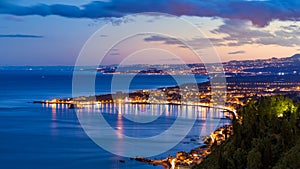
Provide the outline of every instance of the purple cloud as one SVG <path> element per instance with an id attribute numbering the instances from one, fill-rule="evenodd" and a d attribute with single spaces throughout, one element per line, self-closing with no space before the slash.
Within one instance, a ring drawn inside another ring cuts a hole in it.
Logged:
<path id="1" fill-rule="evenodd" d="M 0 34 L 0 38 L 43 38 L 43 36 L 38 35 L 34 35 L 20 34 Z"/>
<path id="2" fill-rule="evenodd" d="M 212 33 L 219 34 L 227 34 L 227 36 L 223 38 L 224 43 L 219 43 L 219 45 L 235 46 L 239 46 L 249 44 L 275 45 L 291 47 L 295 47 L 300 45 L 300 39 L 298 38 L 300 34 L 300 27 L 296 25 L 290 25 L 282 26 L 281 29 L 277 30 L 273 33 L 265 30 L 256 29 L 252 29 L 251 23 L 244 21 L 233 19 L 231 20 L 225 20 L 224 24 L 218 28 L 212 31 Z"/>
<path id="3" fill-rule="evenodd" d="M 184 45 L 182 44 L 184 43 L 179 40 L 175 38 L 161 36 L 155 35 L 152 36 L 144 38 L 144 41 L 149 42 L 164 42 L 166 44 L 172 44 L 177 45 L 175 44 Z"/>
<path id="4" fill-rule="evenodd" d="M 178 0 L 112 0 L 108 2 L 98 1 L 91 2 L 82 6 L 59 4 L 52 5 L 40 4 L 32 6 L 21 6 L 5 1 L 0 2 L 0 14 L 9 14 L 18 16 L 33 15 L 45 16 L 52 15 L 56 15 L 73 18 L 92 18 L 115 17 L 121 17 L 128 14 L 144 12 L 160 12 L 172 14 L 178 16 L 186 15 L 188 16 L 211 17 L 216 17 L 232 19 L 249 20 L 255 25 L 262 27 L 267 25 L 273 20 L 287 20 L 300 21 L 300 1 L 292 0 L 280 0 L 258 1 L 234 0 L 212 0 L 208 1 L 194 0 L 184 0 L 186 1 Z"/>
<path id="5" fill-rule="evenodd" d="M 239 50 L 240 51 L 235 51 L 227 53 L 230 55 L 241 54 L 247 53 L 245 51 Z"/>
<path id="6" fill-rule="evenodd" d="M 253 26 L 251 22 L 242 20 L 234 19 L 228 20 L 228 19 L 224 21 L 224 24 L 213 30 L 211 32 L 217 35 L 223 34 L 227 36 L 220 38 L 207 38 L 209 39 L 199 38 L 195 37 L 195 38 L 188 40 L 189 43 L 200 48 L 204 48 L 211 47 L 211 45 L 216 46 L 241 46 L 249 44 L 268 45 L 275 45 L 287 47 L 296 47 L 300 46 L 300 38 L 298 38 L 300 35 L 300 26 L 294 24 L 282 26 L 277 30 L 273 32 L 268 31 L 263 29 L 253 29 Z M 181 42 L 175 38 L 162 36 L 158 35 L 155 35 L 144 38 L 144 41 L 149 42 L 159 42 L 170 45 L 177 45 L 182 48 L 188 48 Z"/>
<path id="7" fill-rule="evenodd" d="M 143 40 L 146 42 L 157 42 L 169 45 L 176 45 L 181 48 L 188 48 L 185 43 L 187 43 L 188 45 L 192 45 L 196 50 L 196 46 L 198 50 L 199 49 L 209 48 L 215 45 L 217 46 L 221 46 L 224 41 L 223 39 L 209 38 L 193 38 L 189 40 L 181 41 L 180 40 L 175 38 L 158 35 L 152 35 L 154 36 L 149 36 L 144 38 Z"/>

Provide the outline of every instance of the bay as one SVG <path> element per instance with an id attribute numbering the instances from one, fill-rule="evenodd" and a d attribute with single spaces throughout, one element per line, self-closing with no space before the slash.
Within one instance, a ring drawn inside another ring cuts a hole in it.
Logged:
<path id="1" fill-rule="evenodd" d="M 163 168 L 158 166 L 153 166 L 115 155 L 105 150 L 96 144 L 87 136 L 79 122 L 75 111 L 64 106 L 60 105 L 55 105 L 49 106 L 31 103 L 35 100 L 42 100 L 55 98 L 59 97 L 63 98 L 72 97 L 72 67 L 0 67 L 0 138 L 0 168 L 9 169 L 29 168 L 58 169 L 77 169 L 81 168 L 90 169 L 104 168 L 111 169 L 124 169 L 129 168 L 138 169 Z M 112 127 L 116 129 L 122 128 L 125 135 L 144 138 L 154 136 L 168 129 L 173 123 L 182 108 L 180 105 L 167 105 L 162 113 L 157 106 L 155 113 L 161 118 L 148 125 L 137 125 L 133 123 L 124 116 L 120 116 L 121 111 L 116 108 L 115 104 L 98 106 L 97 111 L 102 114 Z M 199 136 L 204 134 L 203 129 L 208 133 L 213 130 L 212 126 L 221 125 L 229 122 L 218 119 L 207 122 L 206 118 L 209 113 L 216 117 L 221 117 L 222 113 L 218 110 L 206 108 L 193 108 L 197 117 L 193 127 L 181 142 L 170 150 L 152 158 L 162 158 L 168 155 L 175 155 L 177 151 L 188 150 L 201 144 L 201 140 L 191 141 L 191 138 L 199 138 Z M 119 90 L 155 89 L 159 87 L 178 85 L 173 77 L 168 75 L 138 75 L 132 80 L 128 89 L 119 88 Z M 113 76 L 117 76 L 122 77 L 127 75 L 108 75 L 98 74 L 95 83 L 97 94 L 116 92 L 111 90 L 111 80 Z M 149 110 L 146 105 L 138 105 L 129 107 L 128 111 L 142 110 L 144 109 Z M 197 82 L 203 82 L 207 80 L 207 76 L 195 76 Z M 183 82 L 187 82 L 184 75 L 177 75 Z M 151 111 L 143 111 L 145 116 L 151 116 Z M 185 133 L 174 133 L 173 138 Z M 119 161 L 125 159 L 125 163 Z"/>

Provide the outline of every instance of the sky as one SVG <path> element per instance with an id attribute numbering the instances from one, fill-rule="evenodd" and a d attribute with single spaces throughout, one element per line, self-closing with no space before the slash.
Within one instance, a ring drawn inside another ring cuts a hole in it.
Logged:
<path id="1" fill-rule="evenodd" d="M 143 25 L 149 25 L 145 29 L 150 31 L 152 26 L 165 32 L 160 34 L 154 33 L 133 35 L 124 39 L 119 39 L 119 43 L 114 44 L 111 48 L 107 49 L 99 42 L 98 50 L 108 50 L 101 64 L 127 63 L 125 64 L 148 63 L 191 63 L 199 62 L 199 58 L 195 54 L 195 50 L 200 52 L 202 61 L 213 62 L 215 57 L 219 57 L 221 61 L 270 58 L 275 57 L 287 57 L 300 52 L 300 2 L 296 0 L 175 0 L 115 0 L 97 1 L 83 0 L 79 1 L 61 0 L 0 0 L 0 65 L 74 65 L 80 54 L 83 50 L 88 39 L 99 34 L 99 38 L 104 39 L 104 43 L 112 43 L 117 34 L 125 34 L 129 31 L 136 32 L 140 31 Z M 179 26 L 175 24 L 175 19 L 185 21 L 187 25 L 192 25 L 191 29 L 183 25 Z M 174 24 L 166 24 L 170 18 L 174 18 Z M 112 30 L 102 35 L 101 30 L 106 29 Z M 179 31 L 182 37 L 172 36 Z M 148 12 L 156 12 L 155 16 Z M 92 54 L 97 55 L 96 49 Z M 192 46 L 193 50 L 188 45 Z"/>

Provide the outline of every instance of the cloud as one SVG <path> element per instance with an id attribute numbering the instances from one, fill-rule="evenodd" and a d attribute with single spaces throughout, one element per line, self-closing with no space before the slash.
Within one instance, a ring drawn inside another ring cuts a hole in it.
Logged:
<path id="1" fill-rule="evenodd" d="M 160 59 L 160 61 L 181 61 L 181 59 L 179 58 L 168 58 L 164 59 Z"/>
<path id="2" fill-rule="evenodd" d="M 299 39 L 300 33 L 300 26 L 295 25 L 292 25 L 288 26 L 284 26 L 280 28 L 283 28 L 274 32 L 274 37 L 264 37 L 256 40 L 256 44 L 257 43 L 265 45 L 278 44 L 276 45 L 291 47 L 296 47 L 300 46 L 300 37 Z"/>
<path id="3" fill-rule="evenodd" d="M 119 53 L 109 53 L 110 56 L 119 56 L 121 54 Z"/>
<path id="4" fill-rule="evenodd" d="M 187 44 L 188 45 L 190 45 L 195 49 L 200 49 L 212 47 L 213 45 L 219 46 L 224 44 L 220 44 L 224 41 L 223 39 L 211 38 L 193 38 L 189 40 L 181 41 L 175 38 L 162 36 L 158 35 L 154 35 L 152 36 L 151 36 L 144 38 L 144 41 L 149 42 L 157 42 L 169 45 L 176 45 L 181 48 L 188 48 Z"/>
<path id="5" fill-rule="evenodd" d="M 281 26 L 282 29 L 291 30 L 289 31 L 296 30 L 293 28 L 298 28 L 298 26 L 293 24 L 294 25 L 285 26 Z"/>
<path id="6" fill-rule="evenodd" d="M 110 1 L 94 1 L 84 5 L 80 6 L 61 4 L 48 5 L 44 4 L 39 4 L 31 6 L 22 6 L 5 1 L 0 1 L 0 14 L 9 14 L 18 16 L 35 15 L 43 16 L 54 15 L 58 15 L 63 17 L 76 18 L 94 18 L 117 17 L 121 17 L 128 14 L 144 12 L 160 12 L 167 13 L 178 16 L 186 15 L 188 16 L 211 17 L 216 17 L 232 19 L 250 20 L 255 25 L 262 27 L 266 26 L 273 20 L 285 20 L 300 21 L 300 1 L 294 0 L 271 0 L 267 1 L 231 0 L 212 0 L 208 1 L 194 0 L 147 0 L 112 0 Z"/>
<path id="7" fill-rule="evenodd" d="M 24 21 L 21 17 L 10 15 L 5 17 L 4 18 L 4 19 L 17 22 L 23 22 Z"/>
<path id="8" fill-rule="evenodd" d="M 293 24 L 282 26 L 276 29 L 271 32 L 267 27 L 265 29 L 253 27 L 253 24 L 249 21 L 234 19 L 229 20 L 224 20 L 224 24 L 213 30 L 211 32 L 215 34 L 217 38 L 208 38 L 208 39 L 196 37 L 187 41 L 190 45 L 199 47 L 200 48 L 205 48 L 213 46 L 231 46 L 256 45 L 275 45 L 287 47 L 296 47 L 300 46 L 300 26 Z M 144 38 L 145 41 L 150 42 L 160 42 L 165 44 L 176 45 L 182 48 L 187 48 L 184 44 L 175 38 L 160 36 L 156 35 Z"/>
<path id="9" fill-rule="evenodd" d="M 231 46 L 239 46 L 247 44 L 253 44 L 255 43 L 255 39 L 259 38 L 268 37 L 273 37 L 273 36 L 269 31 L 250 29 L 252 28 L 252 24 L 250 22 L 236 19 L 231 19 L 233 20 L 225 20 L 223 25 L 222 25 L 218 28 L 212 31 L 212 33 L 219 35 L 220 34 L 226 34 L 227 36 L 223 38 L 224 41 L 228 41 L 226 45 Z"/>
<path id="10" fill-rule="evenodd" d="M 252 22 L 246 21 L 233 19 L 231 20 L 225 20 L 223 25 L 216 29 L 211 32 L 217 35 L 222 34 L 227 35 L 223 39 L 223 43 L 222 41 L 214 45 L 236 46 L 240 46 L 250 44 L 250 45 L 254 44 L 263 45 L 276 45 L 290 47 L 300 46 L 300 39 L 298 38 L 300 35 L 300 26 L 295 25 L 291 25 L 283 26 L 273 32 L 266 30 L 253 27 Z"/>
<path id="11" fill-rule="evenodd" d="M 180 45 L 184 45 L 183 42 L 182 42 L 179 40 L 175 38 L 161 36 L 155 35 L 153 36 L 152 36 L 144 38 L 144 41 L 149 42 L 162 42 L 166 44 Z"/>
<path id="12" fill-rule="evenodd" d="M 240 51 L 235 51 L 227 53 L 230 55 L 241 54 L 247 53 L 245 51 L 239 50 Z"/>
<path id="13" fill-rule="evenodd" d="M 43 38 L 43 36 L 38 35 L 34 35 L 22 34 L 0 34 L 0 38 Z"/>

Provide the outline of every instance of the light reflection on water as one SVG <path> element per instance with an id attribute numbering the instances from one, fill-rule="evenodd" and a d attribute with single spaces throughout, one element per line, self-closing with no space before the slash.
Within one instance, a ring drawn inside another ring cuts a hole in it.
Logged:
<path id="1" fill-rule="evenodd" d="M 226 114 L 220 109 L 207 107 L 183 105 L 163 104 L 131 104 L 109 103 L 98 103 L 100 104 L 88 105 L 84 106 L 84 108 L 80 109 L 76 109 L 77 113 L 97 113 L 101 113 L 115 131 L 118 136 L 118 138 L 122 139 L 124 135 L 132 136 L 137 137 L 147 137 L 154 136 L 168 129 L 172 125 L 176 118 L 191 119 L 196 119 L 195 125 L 191 130 L 192 135 L 200 137 L 201 136 L 207 136 L 218 127 L 222 125 L 228 124 L 231 122 L 227 119 L 225 119 Z M 57 110 L 68 109 L 68 105 L 52 104 L 44 104 L 43 107 L 52 109 L 52 121 L 56 121 L 56 112 L 65 112 Z M 154 130 L 148 133 L 143 133 L 144 129 L 145 130 Z M 56 122 L 51 125 L 52 128 L 56 128 Z M 175 137 L 178 133 L 174 133 Z"/>
<path id="2" fill-rule="evenodd" d="M 32 169 L 36 168 L 43 169 L 97 169 L 101 168 L 114 169 L 159 169 L 162 167 L 156 167 L 117 156 L 113 155 L 94 144 L 81 128 L 74 110 L 68 109 L 68 105 L 46 105 L 32 104 L 32 101 L 39 100 L 48 100 L 54 98 L 67 98 L 72 96 L 72 71 L 65 71 L 47 70 L 43 68 L 45 70 L 32 71 L 18 70 L 0 71 L 0 140 L 0 169 Z M 143 126 L 132 125 L 132 123 L 122 115 L 117 115 L 121 112 L 128 115 L 131 111 L 137 113 L 139 111 L 132 111 L 133 108 L 148 111 L 147 105 L 139 106 L 124 106 L 117 109 L 117 105 L 110 104 L 104 105 L 99 104 L 83 109 L 88 112 L 95 108 L 100 111 L 115 129 L 119 131 L 122 136 L 127 135 L 146 137 L 150 135 L 154 135 L 160 132 L 159 128 L 168 126 L 172 121 L 172 115 L 180 108 L 177 106 L 170 106 L 165 109 L 164 116 L 169 118 L 163 118 L 155 125 L 150 129 Z M 130 88 L 130 90 L 146 89 L 155 89 L 162 85 L 163 87 L 176 85 L 175 81 L 169 76 L 147 76 L 135 77 L 135 82 Z M 111 79 L 112 75 L 98 75 L 96 81 L 96 94 L 111 93 Z M 188 150 L 197 144 L 180 144 L 171 150 L 155 158 L 165 157 L 170 154 L 174 155 L 177 151 Z M 201 118 L 195 125 L 188 137 L 200 132 L 200 129 L 203 124 Z M 152 111 L 154 116 L 156 112 L 160 115 L 164 107 L 153 107 L 149 108 L 158 112 Z M 207 81 L 207 77 L 199 76 L 197 81 L 201 82 Z M 119 163 L 120 158 L 126 160 L 126 163 Z M 189 142 L 189 137 L 184 140 Z M 207 111 L 203 109 L 203 114 Z"/>
<path id="3" fill-rule="evenodd" d="M 68 168 L 79 169 L 83 168 L 94 169 L 102 168 L 115 169 L 142 169 L 161 168 L 155 167 L 134 161 L 125 157 L 126 163 L 121 163 L 117 160 L 124 158 L 113 155 L 99 147 L 90 140 L 81 128 L 74 110 L 68 109 L 68 105 L 46 105 L 31 105 L 31 107 L 12 108 L 0 109 L 0 131 L 1 135 L 0 146 L 0 168 L 8 168 L 12 169 L 27 168 L 39 168 L 48 169 L 57 168 L 64 169 Z M 85 113 L 91 113 L 96 110 L 101 113 L 113 128 L 118 132 L 121 140 L 124 135 L 136 137 L 149 137 L 160 133 L 171 125 L 177 115 L 183 116 L 189 118 L 197 113 L 197 120 L 188 135 L 175 147 L 167 152 L 159 155 L 153 158 L 163 158 L 169 155 L 174 155 L 179 151 L 187 151 L 201 144 L 201 140 L 191 141 L 192 138 L 199 138 L 199 135 L 205 135 L 202 130 L 208 130 L 207 134 L 215 129 L 211 127 L 214 122 L 220 125 L 224 124 L 228 122 L 213 118 L 211 122 L 204 122 L 209 117 L 223 117 L 222 111 L 204 107 L 173 105 L 130 105 L 100 104 L 81 109 L 77 109 Z M 147 110 L 154 110 L 151 115 L 155 115 L 160 116 L 153 123 L 137 124 L 132 122 L 124 117 L 123 114 L 139 114 L 138 110 L 145 110 L 142 114 L 146 116 Z M 187 116 L 181 111 L 196 111 Z M 183 133 L 174 133 L 173 137 L 180 137 Z M 117 148 L 123 149 L 122 144 L 119 144 Z"/>
<path id="4" fill-rule="evenodd" d="M 98 103 L 91 105 L 86 105 L 81 109 L 76 109 L 80 112 L 84 112 L 88 113 L 97 111 L 100 113 L 116 114 L 129 115 L 129 114 L 139 116 L 158 116 L 177 117 L 177 116 L 189 119 L 193 118 L 197 118 L 203 120 L 204 120 L 208 117 L 213 118 L 225 118 L 226 114 L 222 109 L 208 107 L 184 105 L 166 104 L 132 104 L 110 103 Z M 51 108 L 55 113 L 57 109 L 65 109 L 69 106 L 65 104 L 43 104 L 43 107 L 47 108 Z M 187 111 L 189 113 L 183 113 Z"/>

